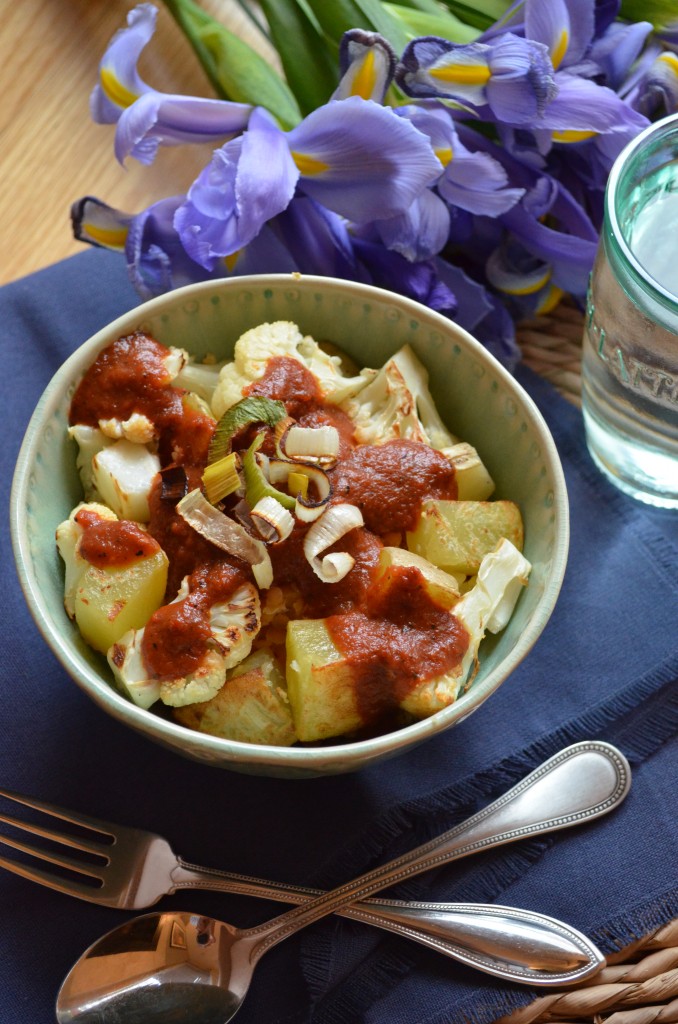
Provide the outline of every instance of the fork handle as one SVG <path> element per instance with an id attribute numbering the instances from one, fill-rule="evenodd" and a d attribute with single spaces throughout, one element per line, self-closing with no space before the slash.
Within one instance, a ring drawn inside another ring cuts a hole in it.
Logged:
<path id="1" fill-rule="evenodd" d="M 443 864 L 479 851 L 523 838 L 572 826 L 607 813 L 625 797 L 630 784 L 630 769 L 624 756 L 615 748 L 603 742 L 583 742 L 569 746 L 546 762 L 497 800 L 463 823 L 406 855 L 400 861 L 421 863 L 421 868 Z M 458 906 L 432 903 L 416 903 L 370 898 L 350 906 L 338 907 L 336 912 L 409 937 L 458 958 L 459 944 L 468 945 L 468 920 L 460 920 Z M 318 897 L 321 891 L 197 867 L 180 860 L 173 874 L 174 888 L 199 888 L 241 893 L 300 905 Z M 506 960 L 506 936 L 495 936 L 499 944 L 493 948 L 491 933 L 484 951 Z"/>

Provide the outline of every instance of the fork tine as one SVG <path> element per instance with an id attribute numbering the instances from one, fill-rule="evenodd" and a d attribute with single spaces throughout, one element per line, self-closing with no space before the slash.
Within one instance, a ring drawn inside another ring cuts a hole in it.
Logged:
<path id="1" fill-rule="evenodd" d="M 100 873 L 104 866 L 91 864 L 42 849 L 38 848 L 19 840 L 0 834 L 0 843 L 22 852 L 26 853 L 38 859 L 92 878 L 102 881 Z"/>
<path id="2" fill-rule="evenodd" d="M 85 852 L 104 857 L 108 856 L 109 846 L 92 841 L 79 838 L 54 829 L 48 829 L 36 824 L 2 814 L 0 814 L 0 822 L 11 825 L 22 830 Z"/>
<path id="3" fill-rule="evenodd" d="M 74 880 L 67 880 L 33 866 L 24 865 L 0 855 L 0 867 L 27 879 L 65 894 L 77 897 L 90 902 L 100 902 L 97 894 L 101 891 L 84 883 L 80 883 Z"/>
<path id="4" fill-rule="evenodd" d="M 0 795 L 19 804 L 38 810 L 62 820 L 85 828 L 89 828 L 109 836 L 113 839 L 117 838 L 114 829 L 118 828 L 109 822 L 81 814 L 48 802 L 25 796 L 14 791 L 0 788 Z"/>

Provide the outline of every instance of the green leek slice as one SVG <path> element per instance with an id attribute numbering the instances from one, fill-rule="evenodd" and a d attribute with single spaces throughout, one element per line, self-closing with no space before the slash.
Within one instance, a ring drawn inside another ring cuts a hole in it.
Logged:
<path id="1" fill-rule="evenodd" d="M 296 503 L 296 499 L 290 495 L 278 490 L 270 484 L 257 460 L 256 455 L 264 440 L 264 432 L 259 432 L 243 457 L 243 468 L 246 490 L 246 500 L 250 508 L 254 508 L 263 497 L 272 497 L 288 510 L 294 510 Z"/>
<path id="2" fill-rule="evenodd" d="M 240 488 L 242 484 L 238 471 L 241 465 L 240 457 L 235 451 L 206 466 L 202 479 L 206 495 L 211 504 L 215 505 Z"/>

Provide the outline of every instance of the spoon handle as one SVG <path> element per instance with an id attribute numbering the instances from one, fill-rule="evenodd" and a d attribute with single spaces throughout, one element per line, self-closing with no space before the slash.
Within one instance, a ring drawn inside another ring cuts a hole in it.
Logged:
<path id="1" fill-rule="evenodd" d="M 630 769 L 624 756 L 615 748 L 603 742 L 586 741 L 572 745 L 548 760 L 500 798 L 457 827 L 357 879 L 309 901 L 266 924 L 247 931 L 252 940 L 250 958 L 253 963 L 269 948 L 289 935 L 325 915 L 345 908 L 377 891 L 424 871 L 475 852 L 531 835 L 539 834 L 574 825 L 606 813 L 624 798 L 630 785 Z M 572 969 L 568 980 L 577 981 L 598 969 L 602 961 L 601 954 L 582 936 L 570 929 L 568 934 L 578 947 L 585 962 Z M 361 915 L 374 913 L 375 905 L 371 903 L 367 908 L 360 908 Z M 380 900 L 378 912 L 383 913 L 383 904 Z M 413 937 L 406 924 L 403 931 Z"/>

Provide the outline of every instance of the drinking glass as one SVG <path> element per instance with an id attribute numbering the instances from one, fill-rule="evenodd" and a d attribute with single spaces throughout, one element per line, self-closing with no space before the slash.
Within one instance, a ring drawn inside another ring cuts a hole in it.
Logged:
<path id="1" fill-rule="evenodd" d="M 588 292 L 582 354 L 582 400 L 587 442 L 592 457 L 604 474 L 622 490 L 640 500 L 663 507 L 678 508 L 678 114 L 651 125 L 624 149 L 613 166 L 607 185 L 603 227 Z"/>

